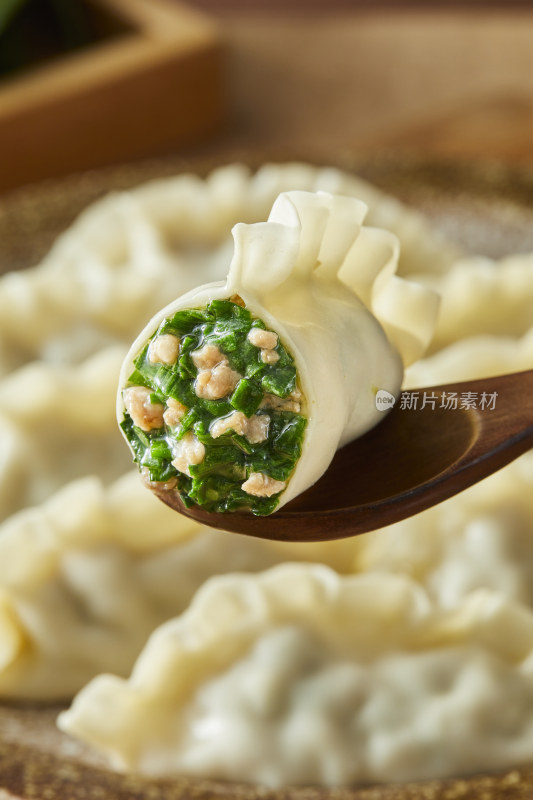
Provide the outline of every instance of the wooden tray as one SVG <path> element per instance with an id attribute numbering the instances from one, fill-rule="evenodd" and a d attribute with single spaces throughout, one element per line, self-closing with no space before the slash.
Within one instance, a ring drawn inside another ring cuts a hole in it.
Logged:
<path id="1" fill-rule="evenodd" d="M 87 48 L 0 82 L 0 191 L 45 178 L 157 153 L 168 152 L 204 139 L 219 128 L 224 116 L 222 89 L 222 48 L 217 30 L 207 16 L 173 0 L 86 0 L 92 11 L 100 16 L 108 28 L 112 26 L 114 34 Z"/>
<path id="2" fill-rule="evenodd" d="M 371 787 L 349 788 L 291 787 L 278 791 L 247 785 L 183 779 L 158 781 L 110 772 L 98 757 L 56 729 L 55 720 L 62 706 L 0 703 L 0 800 L 152 800 L 530 800 L 533 796 L 533 767 L 512 769 L 500 774 Z M 381 156 L 365 157 L 334 159 L 338 166 L 354 171 L 425 211 L 448 235 L 473 250 L 495 256 L 508 252 L 533 250 L 533 170 L 512 170 L 498 164 L 470 165 Z M 85 205 L 109 190 L 129 187 L 148 179 L 187 170 L 205 174 L 215 163 L 166 160 L 111 168 L 28 188 L 0 200 L 0 272 L 32 265 L 44 253 L 52 241 Z M 253 165 L 265 159 L 264 154 L 243 157 Z M 309 161 L 326 164 L 332 160 L 315 154 Z"/>

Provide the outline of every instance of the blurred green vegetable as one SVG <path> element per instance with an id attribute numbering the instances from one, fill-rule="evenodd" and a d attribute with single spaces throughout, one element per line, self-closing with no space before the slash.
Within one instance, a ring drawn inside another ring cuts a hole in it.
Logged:
<path id="1" fill-rule="evenodd" d="M 22 6 L 28 2 L 28 0 L 1 0 L 0 5 L 0 36 L 11 20 L 11 19 Z"/>
<path id="2" fill-rule="evenodd" d="M 0 0 L 0 75 L 5 75 L 49 60 L 74 50 L 87 46 L 96 37 L 87 3 L 82 0 Z"/>

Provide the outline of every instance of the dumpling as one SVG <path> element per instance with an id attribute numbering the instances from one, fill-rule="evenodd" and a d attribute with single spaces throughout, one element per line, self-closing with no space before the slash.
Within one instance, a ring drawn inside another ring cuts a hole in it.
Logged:
<path id="1" fill-rule="evenodd" d="M 410 575 L 425 587 L 432 599 L 442 607 L 451 608 L 459 605 L 469 593 L 480 588 L 489 588 L 515 601 L 533 607 L 533 499 L 531 489 L 533 485 L 533 453 L 527 453 L 505 468 L 453 498 L 414 517 L 357 538 L 354 542 L 354 559 L 350 567 L 355 571 Z"/>
<path id="2" fill-rule="evenodd" d="M 16 514 L 0 528 L 0 696 L 45 699 L 69 697 L 98 672 L 109 669 L 126 675 L 152 629 L 184 608 L 199 585 L 214 572 L 235 569 L 259 569 L 280 559 L 255 543 L 219 536 L 167 510 L 146 492 L 137 491 L 137 481 L 130 474 L 104 490 L 98 478 L 85 478 L 68 485 L 42 506 Z"/>
<path id="3" fill-rule="evenodd" d="M 353 561 L 351 541 L 297 546 L 263 541 L 207 529 L 169 510 L 148 493 L 139 489 L 137 473 L 131 472 L 105 488 L 97 477 L 89 477 L 70 483 L 41 506 L 19 512 L 0 526 L 0 697 L 46 700 L 70 697 L 101 670 L 127 675 L 151 631 L 165 620 L 184 610 L 196 590 L 212 575 L 225 572 L 262 570 L 286 559 L 321 560 L 341 569 L 348 569 Z"/>
<path id="4" fill-rule="evenodd" d="M 367 207 L 355 199 L 323 193 L 289 192 L 278 197 L 266 223 L 234 226 L 235 252 L 226 282 L 205 285 L 179 298 L 156 315 L 132 346 L 121 371 L 117 413 L 124 432 L 148 486 L 159 493 L 178 492 L 185 505 L 197 504 L 208 511 L 223 512 L 245 508 L 256 514 L 269 514 L 311 486 L 327 468 L 337 449 L 376 425 L 383 413 L 377 408 L 376 393 L 396 396 L 403 378 L 403 365 L 418 358 L 431 336 L 439 302 L 436 293 L 394 276 L 398 250 L 397 238 L 387 232 L 362 226 Z"/>
<path id="5" fill-rule="evenodd" d="M 0 521 L 24 506 L 31 506 L 41 502 L 65 483 L 86 474 L 98 473 L 104 481 L 112 481 L 127 470 L 129 465 L 116 430 L 114 403 L 118 373 L 125 351 L 117 346 L 102 351 L 76 366 L 35 362 L 13 372 L 0 382 L 0 425 L 2 444 L 0 459 Z"/>
<path id="6" fill-rule="evenodd" d="M 172 519 L 158 508 L 159 504 L 136 497 L 130 480 L 124 478 L 105 490 L 97 478 L 84 478 L 65 487 L 42 506 L 19 512 L 0 527 L 0 593 L 2 597 L 0 616 L 0 696 L 47 699 L 70 696 L 105 665 L 124 674 L 129 668 L 152 628 L 188 602 L 188 596 L 180 597 L 179 562 L 174 577 L 166 576 L 167 589 L 173 586 L 173 597 L 160 598 L 156 571 L 151 579 L 143 578 L 143 572 L 170 538 L 181 546 L 200 529 L 194 523 Z M 144 528 L 144 552 L 135 544 Z"/>
<path id="7" fill-rule="evenodd" d="M 59 727 L 105 754 L 114 768 L 155 776 L 189 775 L 281 786 L 295 784 L 345 784 L 437 777 L 490 767 L 496 769 L 530 760 L 533 731 L 533 613 L 486 589 L 471 594 L 458 609 L 446 612 L 433 608 L 423 590 L 405 576 L 369 574 L 342 578 L 324 566 L 283 565 L 255 576 L 222 576 L 211 580 L 198 592 L 187 612 L 154 632 L 128 680 L 102 674 L 81 691 L 70 709 L 59 716 Z"/>
<path id="8" fill-rule="evenodd" d="M 265 219 L 278 193 L 289 190 L 324 190 L 362 198 L 370 206 L 369 223 L 383 226 L 397 233 L 403 247 L 400 262 L 401 273 L 440 270 L 457 258 L 456 249 L 441 239 L 420 215 L 356 177 L 336 169 L 315 167 L 305 163 L 266 164 L 254 173 L 242 165 L 233 164 L 213 171 L 206 179 L 187 174 L 148 182 L 126 192 L 114 193 L 92 204 L 58 239 L 45 259 L 35 268 L 0 276 L 0 374 L 5 374 L 31 359 L 40 358 L 50 361 L 78 362 L 111 343 L 130 343 L 141 325 L 173 298 L 206 281 L 224 279 L 231 250 L 230 229 L 238 220 L 252 223 Z"/>
<path id="9" fill-rule="evenodd" d="M 456 342 L 411 365 L 405 372 L 405 387 L 410 388 L 425 387 L 440 384 L 471 380 L 526 370 L 533 368 L 533 327 L 520 338 L 491 335 L 479 335 Z"/>
<path id="10" fill-rule="evenodd" d="M 494 337 L 520 337 L 533 328 L 533 253 L 512 255 L 496 261 L 480 256 L 461 258 L 448 271 L 440 275 L 422 274 L 416 278 L 436 290 L 442 298 L 441 310 L 430 350 L 434 352 L 456 342 L 486 335 Z"/>

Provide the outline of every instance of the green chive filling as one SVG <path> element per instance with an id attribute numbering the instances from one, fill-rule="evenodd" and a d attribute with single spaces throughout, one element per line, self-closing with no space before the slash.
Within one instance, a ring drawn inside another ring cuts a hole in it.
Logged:
<path id="1" fill-rule="evenodd" d="M 221 513 L 246 510 L 258 515 L 267 515 L 274 511 L 300 456 L 306 420 L 301 411 L 301 400 L 294 361 L 277 336 L 238 302 L 217 299 L 202 309 L 184 310 L 165 320 L 134 361 L 135 369 L 124 392 L 126 411 L 121 426 L 131 446 L 136 461 L 146 480 L 175 489 L 186 506 L 197 505 L 210 512 Z"/>

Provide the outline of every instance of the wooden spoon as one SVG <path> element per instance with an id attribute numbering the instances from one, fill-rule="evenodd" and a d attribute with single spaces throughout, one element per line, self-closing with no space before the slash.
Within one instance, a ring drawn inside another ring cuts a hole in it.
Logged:
<path id="1" fill-rule="evenodd" d="M 338 451 L 331 465 L 318 482 L 274 514 L 264 517 L 241 513 L 217 514 L 207 512 L 198 507 L 185 508 L 178 495 L 169 491 L 157 491 L 158 497 L 175 510 L 212 527 L 262 538 L 289 541 L 321 541 L 353 536 L 385 526 L 415 514 L 448 498 L 501 468 L 533 446 L 533 370 L 493 378 L 450 384 L 404 392 L 382 422 L 366 434 Z"/>

